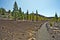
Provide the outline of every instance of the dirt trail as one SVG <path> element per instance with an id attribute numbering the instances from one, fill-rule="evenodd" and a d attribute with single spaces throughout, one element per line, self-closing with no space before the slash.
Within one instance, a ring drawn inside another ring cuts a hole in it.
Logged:
<path id="1" fill-rule="evenodd" d="M 46 25 L 47 21 L 46 23 L 44 23 L 40 29 L 38 31 L 36 35 L 37 35 L 36 38 L 38 40 L 50 40 L 50 38 L 51 40 L 50 35 L 47 30 Z"/>

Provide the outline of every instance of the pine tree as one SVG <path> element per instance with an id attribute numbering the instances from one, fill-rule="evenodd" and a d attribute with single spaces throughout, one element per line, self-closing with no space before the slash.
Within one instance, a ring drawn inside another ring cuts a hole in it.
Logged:
<path id="1" fill-rule="evenodd" d="M 19 10 L 19 16 L 18 16 L 21 21 L 22 19 L 22 11 L 20 7 Z"/>
<path id="2" fill-rule="evenodd" d="M 5 15 L 6 11 L 4 8 L 0 8 L 0 13 L 1 15 Z"/>
<path id="3" fill-rule="evenodd" d="M 15 1 L 13 10 L 16 11 L 18 11 L 18 6 L 16 2 L 17 1 Z"/>
<path id="4" fill-rule="evenodd" d="M 31 19 L 31 13 L 30 15 L 30 21 Z"/>
<path id="5" fill-rule="evenodd" d="M 14 14 L 13 14 L 15 21 L 17 19 L 18 15 L 18 6 L 15 0 L 13 11 Z"/>
<path id="6" fill-rule="evenodd" d="M 38 11 L 36 9 L 36 21 L 38 21 Z"/>
<path id="7" fill-rule="evenodd" d="M 29 13 L 27 9 L 26 17 L 27 15 L 27 21 L 29 17 L 28 14 Z"/>
<path id="8" fill-rule="evenodd" d="M 22 12 L 22 20 L 24 20 L 24 12 Z"/>
<path id="9" fill-rule="evenodd" d="M 19 13 L 23 12 L 22 11 L 20 7 L 19 9 Z"/>
<path id="10" fill-rule="evenodd" d="M 8 18 L 10 18 L 11 12 L 11 10 L 9 10 L 8 13 Z"/>
<path id="11" fill-rule="evenodd" d="M 32 22 L 32 13 L 30 13 L 30 19 Z"/>
<path id="12" fill-rule="evenodd" d="M 56 12 L 55 15 L 56 23 L 58 20 L 58 16 Z"/>
<path id="13" fill-rule="evenodd" d="M 34 12 L 32 12 L 32 21 L 34 21 Z"/>

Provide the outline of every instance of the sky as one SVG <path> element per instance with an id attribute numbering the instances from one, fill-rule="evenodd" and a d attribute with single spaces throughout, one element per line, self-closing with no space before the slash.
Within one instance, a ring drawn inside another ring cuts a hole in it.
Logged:
<path id="1" fill-rule="evenodd" d="M 17 2 L 19 9 L 21 6 L 22 10 L 22 11 L 26 12 L 28 9 L 30 14 L 32 11 L 35 12 L 36 12 L 37 9 L 39 11 L 37 12 L 41 15 L 45 15 L 44 16 L 50 17 L 55 15 L 55 11 L 58 15 L 59 17 L 60 15 L 60 0 L 0 0 L 0 8 L 5 8 L 7 10 L 13 10 L 13 6 L 15 1 Z"/>

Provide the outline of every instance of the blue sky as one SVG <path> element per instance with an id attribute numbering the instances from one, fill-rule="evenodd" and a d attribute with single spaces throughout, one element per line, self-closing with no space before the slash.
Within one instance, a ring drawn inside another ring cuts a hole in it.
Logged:
<path id="1" fill-rule="evenodd" d="M 6 10 L 10 10 L 8 9 L 13 10 L 13 6 L 15 1 L 17 2 L 19 8 L 20 6 L 25 13 L 27 10 L 28 9 L 31 14 L 32 11 L 36 12 L 34 11 L 38 10 L 39 14 L 50 17 L 50 16 L 54 16 L 56 11 L 59 17 L 60 15 L 60 0 L 0 0 L 0 9 L 2 7 L 6 9 Z"/>

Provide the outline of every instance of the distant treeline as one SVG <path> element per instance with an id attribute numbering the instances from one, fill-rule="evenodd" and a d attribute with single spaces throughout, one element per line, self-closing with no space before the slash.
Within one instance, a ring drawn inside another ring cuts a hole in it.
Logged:
<path id="1" fill-rule="evenodd" d="M 37 9 L 35 13 L 32 11 L 32 13 L 29 13 L 28 9 L 26 13 L 23 12 L 21 8 L 18 8 L 18 6 L 16 2 L 15 2 L 13 6 L 13 10 L 12 11 L 10 10 L 6 11 L 4 8 L 0 8 L 0 17 L 2 18 L 6 18 L 16 20 L 26 20 L 35 21 L 44 20 L 48 20 L 50 19 L 44 16 L 40 15 L 39 16 Z M 56 12 L 55 17 L 57 20 L 58 18 L 57 13 Z"/>

